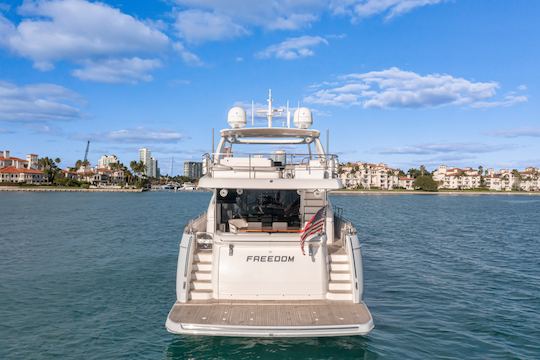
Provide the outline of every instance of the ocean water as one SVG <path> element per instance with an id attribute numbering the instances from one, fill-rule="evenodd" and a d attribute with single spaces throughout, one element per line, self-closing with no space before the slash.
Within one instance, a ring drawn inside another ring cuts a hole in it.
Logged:
<path id="1" fill-rule="evenodd" d="M 164 326 L 166 316 L 175 299 L 176 258 L 182 225 L 207 208 L 208 193 L 150 193 L 134 194 L 112 193 L 0 193 L 0 359 L 33 359 L 50 358 L 73 359 L 163 359 L 250 358 L 373 359 L 540 359 L 540 198 L 508 196 L 335 196 L 333 200 L 357 226 L 362 243 L 365 266 L 365 299 L 374 317 L 375 329 L 366 337 L 295 339 L 265 339 L 186 337 L 168 334 Z"/>

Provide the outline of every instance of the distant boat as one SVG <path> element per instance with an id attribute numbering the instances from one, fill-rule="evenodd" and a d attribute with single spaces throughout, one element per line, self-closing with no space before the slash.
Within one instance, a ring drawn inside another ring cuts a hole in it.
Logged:
<path id="1" fill-rule="evenodd" d="M 207 156 L 203 165 L 206 174 L 199 180 L 199 187 L 213 191 L 207 211 L 186 226 L 180 244 L 176 282 L 176 301 L 167 317 L 166 328 L 172 333 L 197 335 L 263 337 L 303 337 L 365 335 L 373 329 L 373 319 L 363 299 L 363 270 L 360 244 L 354 225 L 341 216 L 341 210 L 332 206 L 328 192 L 344 187 L 339 177 L 337 157 L 326 153 L 320 141 L 320 132 L 309 128 L 312 124 L 311 110 L 304 108 L 296 109 L 294 116 L 295 129 L 290 127 L 290 112 L 286 111 L 287 127 L 272 127 L 272 117 L 285 110 L 273 109 L 270 92 L 266 114 L 268 127 L 246 127 L 246 111 L 234 106 L 229 112 L 228 121 L 231 128 L 222 130 L 217 152 Z M 270 154 L 232 152 L 236 144 L 270 145 L 278 148 Z M 294 153 L 293 145 L 308 149 L 301 154 Z M 195 189 L 193 184 L 184 182 L 183 189 Z"/>
<path id="2" fill-rule="evenodd" d="M 180 189 L 180 190 L 187 191 L 192 191 L 196 190 L 196 185 L 190 182 L 187 182 L 183 183 L 181 188 Z"/>

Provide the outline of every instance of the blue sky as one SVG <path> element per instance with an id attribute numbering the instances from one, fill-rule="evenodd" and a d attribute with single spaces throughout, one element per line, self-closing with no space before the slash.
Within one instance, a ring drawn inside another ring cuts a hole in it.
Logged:
<path id="1" fill-rule="evenodd" d="M 227 108 L 237 103 L 265 102 L 267 88 L 272 88 L 278 106 L 289 100 L 314 109 L 316 129 L 331 131 L 331 151 L 339 154 L 342 161 L 352 160 L 380 162 L 405 169 L 423 164 L 432 169 L 440 163 L 452 166 L 517 167 L 540 166 L 540 8 L 540 2 L 533 0 L 336 0 L 328 2 L 316 0 L 231 1 L 209 0 L 100 1 L 68 0 L 0 1 L 0 149 L 10 149 L 15 157 L 31 153 L 62 158 L 64 167 L 83 157 L 86 140 L 91 140 L 90 159 L 94 165 L 101 154 L 116 153 L 125 164 L 137 157 L 137 148 L 147 146 L 161 162 L 162 173 L 167 173 L 173 156 L 177 174 L 184 159 L 198 159 L 211 148 L 211 128 L 225 128 Z"/>

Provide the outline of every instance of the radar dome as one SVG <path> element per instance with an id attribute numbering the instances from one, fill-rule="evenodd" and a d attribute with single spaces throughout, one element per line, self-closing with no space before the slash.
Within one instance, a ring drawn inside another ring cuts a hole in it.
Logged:
<path id="1" fill-rule="evenodd" d="M 306 129 L 310 127 L 313 123 L 312 113 L 311 113 L 310 109 L 303 107 L 297 109 L 294 113 L 294 125 L 298 128 L 302 129 Z"/>
<path id="2" fill-rule="evenodd" d="M 230 109 L 228 113 L 228 124 L 229 124 L 231 128 L 242 128 L 246 126 L 246 112 L 242 107 L 236 106 Z"/>

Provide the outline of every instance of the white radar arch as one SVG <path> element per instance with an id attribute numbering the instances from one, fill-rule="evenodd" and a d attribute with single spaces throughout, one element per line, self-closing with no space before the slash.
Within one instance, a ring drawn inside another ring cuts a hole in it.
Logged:
<path id="1" fill-rule="evenodd" d="M 246 119 L 246 112 L 243 108 L 239 106 L 236 106 L 231 108 L 228 112 L 228 117 L 227 121 L 231 128 L 236 129 L 245 127 L 247 122 Z"/>
<path id="2" fill-rule="evenodd" d="M 307 129 L 313 124 L 313 120 L 312 113 L 310 109 L 305 107 L 302 107 L 297 109 L 294 113 L 294 124 L 297 128 L 302 129 Z"/>

